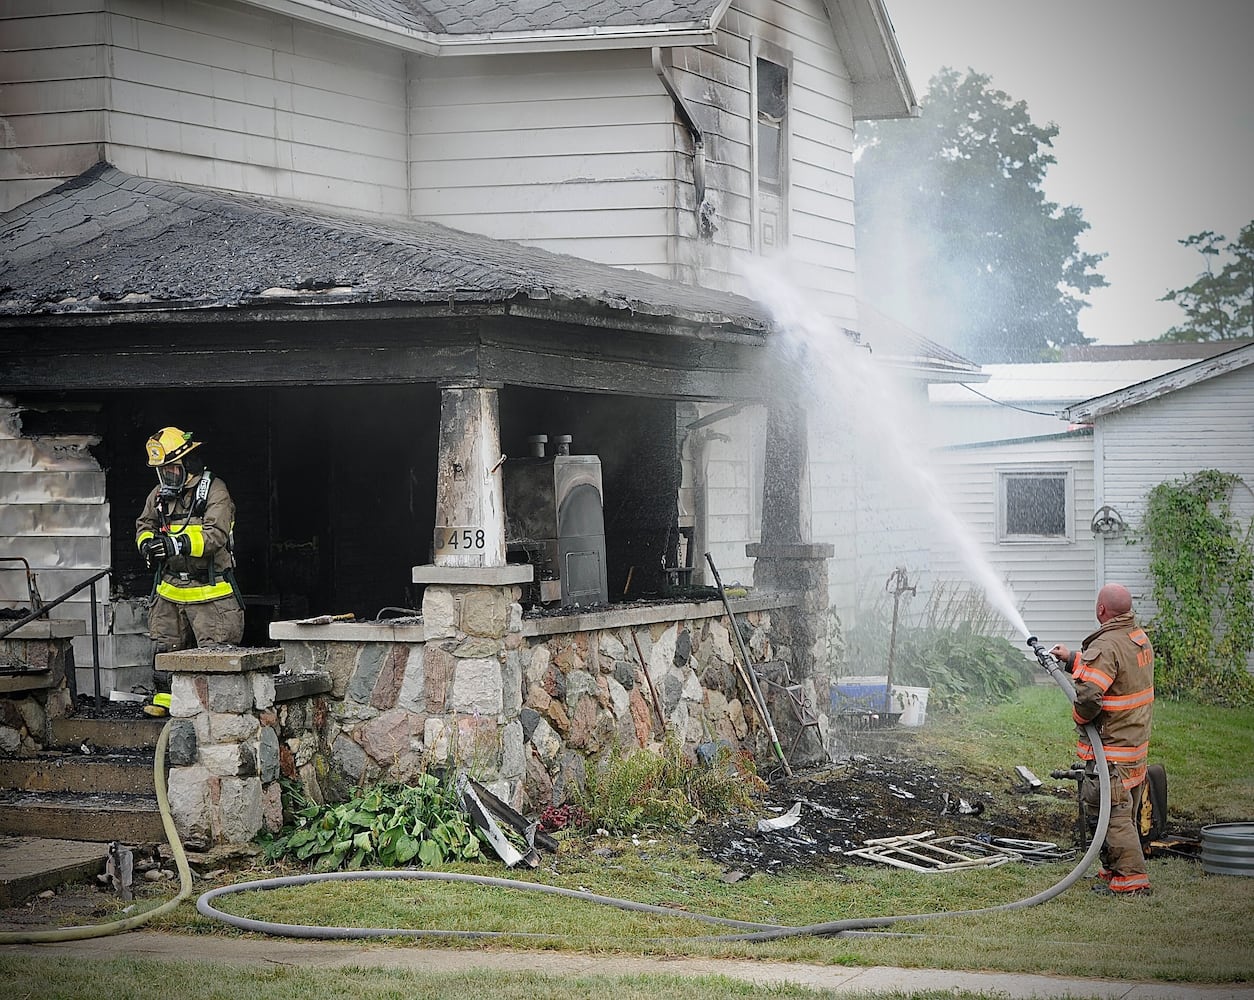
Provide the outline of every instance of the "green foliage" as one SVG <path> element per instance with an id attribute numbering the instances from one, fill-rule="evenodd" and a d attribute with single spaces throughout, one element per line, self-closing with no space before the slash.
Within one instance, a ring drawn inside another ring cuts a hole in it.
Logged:
<path id="1" fill-rule="evenodd" d="M 987 635 L 975 630 L 970 622 L 962 622 L 955 627 L 944 629 L 911 629 L 900 644 L 895 679 L 898 683 L 930 687 L 929 705 L 951 710 L 973 703 L 996 703 L 1008 700 L 1032 677 L 1031 665 L 1021 650 L 1005 638 Z"/>
<path id="2" fill-rule="evenodd" d="M 1237 240 L 1224 245 L 1226 237 L 1208 230 L 1177 241 L 1183 246 L 1197 248 L 1204 261 L 1204 270 L 1190 286 L 1168 292 L 1159 300 L 1174 302 L 1184 310 L 1186 321 L 1172 328 L 1159 339 L 1163 341 L 1213 341 L 1254 336 L 1254 220 L 1240 230 Z M 1217 270 L 1216 265 L 1222 254 L 1229 258 Z"/>
<path id="3" fill-rule="evenodd" d="M 272 860 L 285 858 L 311 864 L 314 871 L 357 870 L 366 867 L 437 866 L 449 861 L 472 860 L 481 857 L 479 838 L 461 809 L 454 787 L 430 773 L 423 773 L 413 785 L 381 784 L 366 790 L 344 803 L 324 806 L 297 801 L 294 822 L 281 835 L 265 844 L 265 854 Z"/>
<path id="4" fill-rule="evenodd" d="M 752 794 L 766 788 L 747 753 L 733 753 L 724 745 L 718 745 L 708 765 L 688 756 L 673 734 L 664 741 L 660 755 L 642 747 L 626 752 L 616 744 L 604 753 L 591 772 L 579 799 L 590 826 L 604 828 L 616 834 L 652 827 L 679 828 L 695 819 L 719 815 L 752 805 Z"/>
<path id="5" fill-rule="evenodd" d="M 858 123 L 858 163 L 855 179 L 859 229 L 859 267 L 864 297 L 876 307 L 976 361 L 1035 361 L 1050 358 L 1063 345 L 1086 343 L 1076 320 L 1088 292 L 1107 284 L 1096 269 L 1103 255 L 1082 252 L 1077 239 L 1089 228 L 1078 208 L 1048 201 L 1042 187 L 1047 168 L 1056 161 L 1051 151 L 1058 126 L 1034 124 L 1024 103 L 993 87 L 988 75 L 945 68 L 930 80 L 919 118 Z"/>
<path id="6" fill-rule="evenodd" d="M 930 688 L 929 707 L 951 710 L 977 703 L 997 703 L 1007 699 L 1032 678 L 1034 669 L 1024 650 L 998 634 L 1007 624 L 979 590 L 938 583 L 929 590 L 926 604 L 916 618 L 909 617 L 904 603 L 901 608 L 899 622 L 917 622 L 909 625 L 899 624 L 893 658 L 893 683 Z M 837 673 L 874 675 L 885 672 L 891 631 L 891 596 L 880 595 L 873 606 L 859 610 L 858 626 L 850 631 L 848 659 Z"/>
<path id="7" fill-rule="evenodd" d="M 1160 484 L 1151 490 L 1141 531 L 1148 540 L 1157 614 L 1147 625 L 1156 652 L 1156 691 L 1159 696 L 1220 704 L 1254 704 L 1254 680 L 1246 670 L 1245 658 L 1254 646 L 1254 562 L 1249 530 L 1241 532 L 1230 509 L 1232 492 L 1245 485 L 1239 476 L 1214 470 L 1205 470 L 1182 479 Z"/>

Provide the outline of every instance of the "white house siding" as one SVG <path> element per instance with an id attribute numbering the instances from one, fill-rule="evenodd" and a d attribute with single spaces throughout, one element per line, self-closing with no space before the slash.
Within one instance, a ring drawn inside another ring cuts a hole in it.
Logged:
<path id="1" fill-rule="evenodd" d="M 6 86 L 5 111 L 11 130 L 22 136 L 24 161 L 5 160 L 6 206 L 31 198 L 34 176 L 47 188 L 103 158 L 136 175 L 302 201 L 362 212 L 401 215 L 407 210 L 405 60 L 398 50 L 353 39 L 240 4 L 186 0 L 99 0 L 78 7 L 107 7 L 107 11 L 14 19 L 4 27 L 23 43 L 45 48 L 49 31 L 64 39 L 66 56 L 35 53 L 6 73 L 24 76 L 16 97 L 26 111 L 14 125 Z"/>
<path id="2" fill-rule="evenodd" d="M 663 54 L 677 87 L 706 139 L 706 187 L 715 209 L 713 246 L 698 240 L 692 142 L 654 70 L 648 50 L 496 56 L 410 57 L 410 209 L 413 215 L 455 227 L 708 286 L 744 291 L 734 258 L 752 249 L 750 61 L 754 38 L 772 44 L 794 55 L 790 117 L 790 246 L 799 283 L 821 297 L 826 312 L 853 325 L 852 88 L 822 4 L 816 0 L 735 4 L 726 14 L 714 47 L 678 48 Z"/>
<path id="3" fill-rule="evenodd" d="M 497 238 L 512 239 L 597 261 L 647 270 L 669 277 L 674 235 L 674 153 L 677 128 L 673 106 L 652 68 L 648 50 L 427 58 L 410 57 L 410 210 L 414 216 Z"/>
<path id="4" fill-rule="evenodd" d="M 941 449 L 933 453 L 935 475 L 955 516 L 966 527 L 977 552 L 999 579 L 1009 583 L 1028 628 L 1049 644 L 1062 641 L 1074 645 L 1097 626 L 1093 615 L 1095 542 L 1090 527 L 1094 506 L 1093 438 L 1086 433 L 1062 438 L 1047 438 Z M 1065 471 L 1069 471 L 1073 487 L 1068 541 L 997 541 L 999 474 L 1004 471 Z M 936 531 L 931 550 L 931 569 L 936 584 L 978 589 L 960 555 L 961 548 L 949 532 Z M 1007 621 L 1003 634 L 1017 642 L 1023 639 Z"/>
<path id="5" fill-rule="evenodd" d="M 1158 484 L 1179 479 L 1207 468 L 1238 475 L 1254 490 L 1254 366 L 1248 366 L 1096 418 L 1095 427 L 1097 475 L 1096 507 L 1110 505 L 1134 528 L 1142 524 L 1149 492 Z M 1147 620 L 1156 613 L 1147 547 L 1121 537 L 1104 542 L 1098 555 L 1098 579 L 1124 583 L 1133 592 L 1139 614 Z M 1238 490 L 1233 499 L 1234 512 L 1247 528 L 1254 514 L 1254 498 L 1248 490 Z"/>
<path id="6" fill-rule="evenodd" d="M 853 87 L 823 4 L 817 0 L 746 0 L 733 5 L 725 15 L 714 50 L 683 49 L 675 52 L 675 79 L 707 137 L 707 184 L 717 202 L 715 251 L 687 238 L 681 249 L 684 265 L 699 264 L 701 284 L 744 290 L 736 260 L 752 250 L 751 56 L 755 39 L 792 55 L 789 131 L 788 249 L 795 281 L 814 295 L 822 311 L 852 327 L 855 316 L 853 212 Z M 686 185 L 681 203 L 690 218 L 690 187 Z"/>
<path id="7" fill-rule="evenodd" d="M 101 12 L 102 0 L 0 0 L 0 213 L 36 197 L 88 168 L 102 157 L 108 87 L 107 16 Z"/>

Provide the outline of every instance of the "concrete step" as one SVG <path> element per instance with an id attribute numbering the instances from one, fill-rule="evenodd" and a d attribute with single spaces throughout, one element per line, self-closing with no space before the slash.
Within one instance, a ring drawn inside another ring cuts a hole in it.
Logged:
<path id="1" fill-rule="evenodd" d="M 67 883 L 91 879 L 105 870 L 108 845 L 104 843 L 27 837 L 0 837 L 0 907 L 14 906 L 36 894 Z"/>
<path id="2" fill-rule="evenodd" d="M 122 718 L 105 717 L 93 718 L 83 715 L 58 718 L 51 722 L 53 747 L 75 751 L 85 742 L 94 750 L 115 749 L 154 748 L 168 718 L 154 718 L 137 711 L 130 717 Z"/>
<path id="3" fill-rule="evenodd" d="M 0 834 L 18 836 L 106 842 L 116 840 L 132 845 L 164 842 L 166 838 L 155 795 L 26 791 L 0 791 Z"/>
<path id="4" fill-rule="evenodd" d="M 155 791 L 153 771 L 155 754 L 149 749 L 94 752 L 90 755 L 72 752 L 45 751 L 36 757 L 0 760 L 0 789 L 20 791 L 133 794 L 152 796 Z"/>

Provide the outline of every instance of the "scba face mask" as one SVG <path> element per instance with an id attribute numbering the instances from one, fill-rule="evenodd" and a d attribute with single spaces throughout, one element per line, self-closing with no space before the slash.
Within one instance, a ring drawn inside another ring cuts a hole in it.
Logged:
<path id="1" fill-rule="evenodd" d="M 181 491 L 187 480 L 186 470 L 182 463 L 172 463 L 166 465 L 158 466 L 156 470 L 162 495 L 176 495 Z"/>

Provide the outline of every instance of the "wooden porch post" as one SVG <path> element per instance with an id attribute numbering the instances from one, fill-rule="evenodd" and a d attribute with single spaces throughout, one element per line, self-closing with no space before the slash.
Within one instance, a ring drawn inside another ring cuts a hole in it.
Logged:
<path id="1" fill-rule="evenodd" d="M 773 400 L 768 409 L 762 503 L 761 540 L 764 545 L 786 545 L 806 543 L 811 540 L 811 513 L 806 414 L 801 406 L 791 401 Z"/>
<path id="2" fill-rule="evenodd" d="M 434 543 L 434 564 L 448 567 L 497 567 L 506 565 L 505 533 L 497 388 L 484 386 L 442 386 L 439 440 Z"/>
<path id="3" fill-rule="evenodd" d="M 826 655 L 828 592 L 827 560 L 835 553 L 832 545 L 812 542 L 806 413 L 803 408 L 790 400 L 775 399 L 769 404 L 762 503 L 761 542 L 748 545 L 745 552 L 754 559 L 754 586 L 768 592 L 795 591 L 802 599 L 795 605 L 775 611 L 771 620 L 781 643 L 790 647 L 792 677 L 815 716 L 817 728 L 807 727 L 796 707 L 777 697 L 771 712 L 785 744 L 796 742 L 794 765 L 826 760 L 831 677 Z"/>

